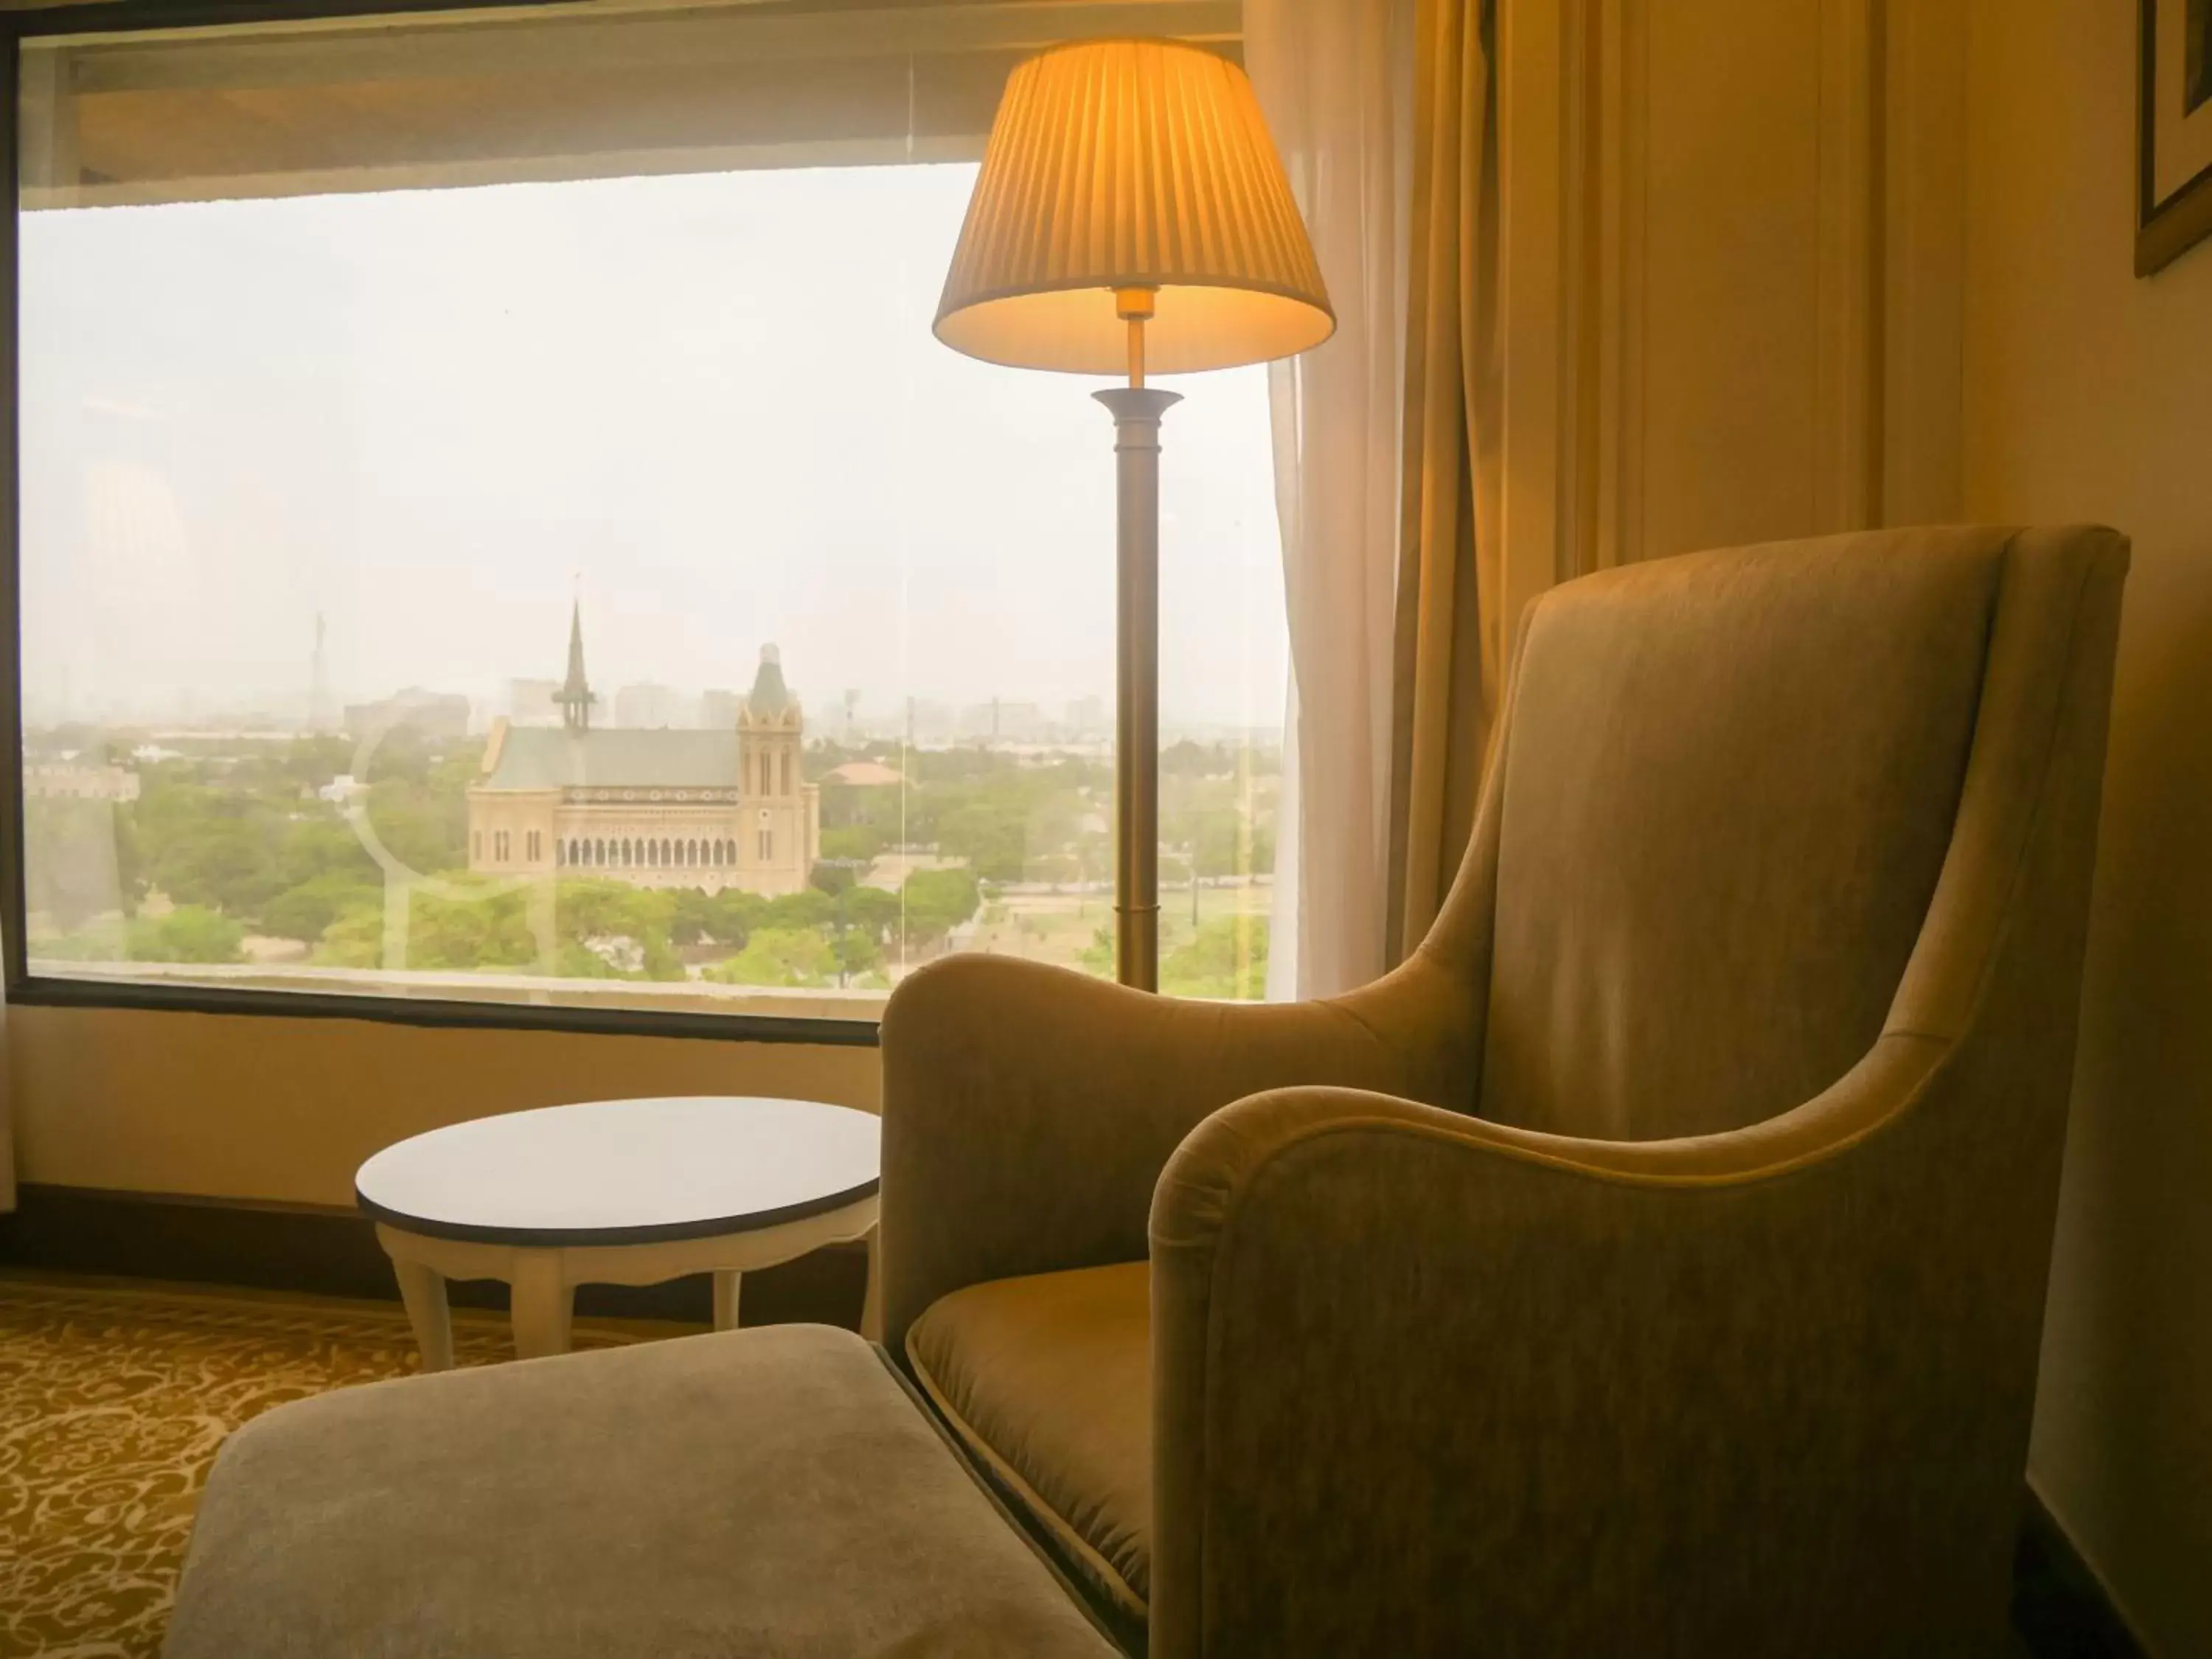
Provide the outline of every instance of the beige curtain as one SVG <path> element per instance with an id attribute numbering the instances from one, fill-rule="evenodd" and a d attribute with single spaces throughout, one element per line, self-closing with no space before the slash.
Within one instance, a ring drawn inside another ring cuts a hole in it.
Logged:
<path id="1" fill-rule="evenodd" d="M 1415 22 L 1413 131 L 1402 441 L 1401 526 L 1396 595 L 1388 955 L 1395 963 L 1422 939 L 1454 878 L 1469 830 L 1508 647 L 1503 634 L 1498 422 L 1501 342 L 1495 280 L 1498 214 L 1493 63 L 1493 0 L 1419 0 Z"/>
<path id="2" fill-rule="evenodd" d="M 4 991 L 0 991 L 0 1214 L 12 1211 L 15 1205 L 15 1175 L 9 1107 L 10 1092 L 7 1019 Z M 4 942 L 0 940 L 0 954 L 4 954 Z"/>

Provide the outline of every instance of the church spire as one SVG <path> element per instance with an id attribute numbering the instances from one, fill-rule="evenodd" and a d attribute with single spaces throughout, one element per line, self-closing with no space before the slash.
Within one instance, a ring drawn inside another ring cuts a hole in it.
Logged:
<path id="1" fill-rule="evenodd" d="M 580 620 L 580 599 L 574 603 L 566 679 L 553 700 L 562 707 L 564 727 L 574 732 L 587 732 L 590 726 L 590 710 L 597 699 L 589 688 L 586 677 Z"/>

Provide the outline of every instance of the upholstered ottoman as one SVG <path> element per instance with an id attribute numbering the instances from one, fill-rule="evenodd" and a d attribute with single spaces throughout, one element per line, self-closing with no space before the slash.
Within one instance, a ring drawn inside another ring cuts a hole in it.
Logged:
<path id="1" fill-rule="evenodd" d="M 202 1504 L 167 1644 L 167 1659 L 1110 1659 L 1115 1650 L 975 1481 L 878 1351 L 847 1332 L 789 1325 L 647 1344 L 349 1389 L 278 1408 L 234 1434 L 216 1463 Z"/>

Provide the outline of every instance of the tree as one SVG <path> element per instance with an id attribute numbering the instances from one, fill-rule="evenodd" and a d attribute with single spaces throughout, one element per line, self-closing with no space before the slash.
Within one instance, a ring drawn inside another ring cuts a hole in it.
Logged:
<path id="1" fill-rule="evenodd" d="M 405 963 L 386 965 L 415 969 L 477 969 L 486 968 L 526 969 L 535 965 L 539 957 L 539 943 L 529 926 L 524 893 L 513 890 L 452 898 L 417 891 L 411 896 Z"/>
<path id="2" fill-rule="evenodd" d="M 820 890 L 810 887 L 797 893 L 781 896 L 766 902 L 757 923 L 760 927 L 780 929 L 817 929 L 835 920 L 836 901 Z"/>
<path id="3" fill-rule="evenodd" d="M 706 970 L 705 977 L 714 981 L 732 984 L 783 988 L 822 987 L 832 982 L 837 965 L 830 944 L 817 930 L 764 927 L 756 931 L 740 953 Z"/>
<path id="4" fill-rule="evenodd" d="M 833 952 L 840 972 L 848 981 L 869 974 L 882 965 L 883 951 L 879 941 L 866 931 L 848 927 L 835 937 Z"/>
<path id="5" fill-rule="evenodd" d="M 966 860 L 978 875 L 1000 882 L 1022 880 L 1030 843 L 1025 813 L 1018 803 L 994 799 L 982 800 L 945 812 L 939 820 L 936 840 L 945 853 Z"/>
<path id="6" fill-rule="evenodd" d="M 924 946 L 942 940 L 955 927 L 974 917 L 981 903 L 980 888 L 974 872 L 967 870 L 945 869 L 917 872 L 908 877 L 902 890 L 903 932 L 909 947 Z"/>
<path id="7" fill-rule="evenodd" d="M 372 782 L 366 805 L 368 821 L 388 853 L 410 872 L 429 874 L 463 870 L 467 866 L 465 775 L 458 781 L 386 776 Z"/>
<path id="8" fill-rule="evenodd" d="M 311 944 L 319 940 L 339 915 L 352 908 L 374 908 L 381 918 L 381 896 L 376 885 L 350 872 L 329 872 L 310 878 L 285 890 L 263 906 L 258 921 L 262 932 Z"/>
<path id="9" fill-rule="evenodd" d="M 853 823 L 840 827 L 823 829 L 820 840 L 821 854 L 826 859 L 873 860 L 888 843 L 887 831 L 872 823 Z"/>
<path id="10" fill-rule="evenodd" d="M 1160 988 L 1171 995 L 1258 1000 L 1265 996 L 1269 936 L 1268 918 L 1250 915 L 1213 917 L 1202 923 L 1192 939 L 1164 957 L 1160 965 Z"/>
<path id="11" fill-rule="evenodd" d="M 848 927 L 863 931 L 880 944 L 890 941 L 898 926 L 902 907 L 897 893 L 871 886 L 859 886 L 851 890 L 846 897 Z"/>
<path id="12" fill-rule="evenodd" d="M 226 800 L 204 790 L 194 790 L 172 833 L 161 840 L 150 873 L 154 882 L 179 903 L 217 909 L 234 915 L 252 915 L 283 885 L 276 858 L 279 829 L 269 813 L 252 810 L 252 803 Z"/>
<path id="13" fill-rule="evenodd" d="M 342 911 L 326 927 L 311 952 L 310 962 L 319 965 L 367 969 L 383 968 L 385 920 L 381 898 L 371 902 L 364 902 Z"/>
<path id="14" fill-rule="evenodd" d="M 122 867 L 125 862 L 119 830 L 125 821 L 123 811 L 104 801 L 31 796 L 24 801 L 26 909 L 33 915 L 44 913 L 63 931 L 75 931 L 96 916 L 128 908 L 131 896 Z"/>
<path id="15" fill-rule="evenodd" d="M 1114 978 L 1117 971 L 1116 933 L 1111 920 L 1095 928 L 1091 942 L 1080 952 L 1079 959 L 1085 972 L 1099 977 Z"/>
<path id="16" fill-rule="evenodd" d="M 200 906 L 181 906 L 158 919 L 134 918 L 127 930 L 127 955 L 134 961 L 204 963 L 226 963 L 241 961 L 242 926 L 227 917 Z"/>

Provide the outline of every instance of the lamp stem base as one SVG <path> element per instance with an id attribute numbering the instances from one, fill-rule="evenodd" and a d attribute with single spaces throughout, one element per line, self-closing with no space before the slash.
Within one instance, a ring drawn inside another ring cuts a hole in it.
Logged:
<path id="1" fill-rule="evenodd" d="M 1117 977 L 1121 983 L 1147 991 L 1158 988 L 1158 531 L 1159 425 L 1165 410 L 1181 399 L 1179 394 L 1148 387 L 1122 387 L 1093 393 L 1115 418 L 1117 471 L 1117 723 L 1115 861 Z"/>

